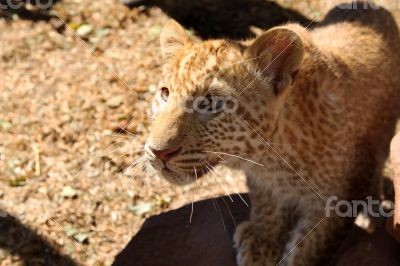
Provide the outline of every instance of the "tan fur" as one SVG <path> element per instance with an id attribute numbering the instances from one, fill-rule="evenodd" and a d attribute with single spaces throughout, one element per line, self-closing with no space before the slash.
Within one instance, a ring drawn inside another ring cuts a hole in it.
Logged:
<path id="1" fill-rule="evenodd" d="M 319 265 L 327 260 L 337 246 L 339 235 L 350 221 L 334 217 L 324 218 L 325 199 L 333 195 L 341 199 L 359 199 L 378 195 L 379 175 L 388 151 L 389 140 L 393 133 L 400 102 L 400 42 L 398 30 L 390 14 L 383 9 L 346 11 L 337 8 L 331 11 L 319 27 L 309 31 L 298 25 L 291 24 L 269 30 L 252 42 L 239 43 L 225 40 L 213 40 L 197 43 L 188 40 L 182 28 L 175 22 L 168 23 L 161 37 L 162 49 L 166 59 L 164 78 L 160 85 L 169 88 L 169 97 L 166 103 L 157 95 L 154 102 L 154 119 L 147 145 L 160 150 L 182 147 L 178 152 L 165 165 L 148 151 L 150 161 L 166 179 L 178 184 L 192 182 L 221 160 L 221 156 L 233 166 L 244 170 L 247 174 L 252 204 L 251 220 L 238 226 L 234 239 L 238 250 L 238 265 L 274 265 L 283 259 L 280 265 Z M 240 105 L 235 113 L 202 114 L 186 112 L 181 103 L 193 98 L 210 94 L 235 97 Z M 258 162 L 261 166 L 226 154 L 236 155 Z M 227 153 L 217 155 L 211 152 Z"/>

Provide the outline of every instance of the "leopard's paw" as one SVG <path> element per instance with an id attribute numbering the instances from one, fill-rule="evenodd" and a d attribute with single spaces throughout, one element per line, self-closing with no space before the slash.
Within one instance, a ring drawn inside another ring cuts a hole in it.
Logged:
<path id="1" fill-rule="evenodd" d="M 272 266 L 276 264 L 280 254 L 279 248 L 274 245 L 269 244 L 268 240 L 262 238 L 255 228 L 251 222 L 247 221 L 247 222 L 242 223 L 237 227 L 234 236 L 234 240 L 235 246 L 237 253 L 236 258 L 238 266 Z"/>
<path id="2" fill-rule="evenodd" d="M 258 242 L 254 233 L 253 228 L 251 222 L 242 222 L 236 229 L 234 236 L 234 241 L 237 252 L 236 259 L 239 266 L 248 266 L 252 265 L 256 266 L 263 265 L 257 262 L 259 256 L 256 254 Z"/>

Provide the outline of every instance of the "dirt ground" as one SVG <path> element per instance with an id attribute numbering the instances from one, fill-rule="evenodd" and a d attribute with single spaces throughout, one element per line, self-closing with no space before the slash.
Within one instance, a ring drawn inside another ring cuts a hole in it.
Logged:
<path id="1" fill-rule="evenodd" d="M 246 191 L 243 175 L 222 169 L 217 176 L 211 176 L 199 183 L 182 188 L 174 187 L 147 171 L 141 160 L 142 146 L 148 130 L 150 112 L 149 103 L 157 87 L 162 61 L 158 47 L 158 36 L 163 26 L 170 16 L 182 23 L 195 38 L 221 37 L 238 38 L 251 37 L 258 28 L 264 29 L 288 21 L 298 21 L 308 26 L 318 20 L 338 1 L 281 0 L 276 3 L 262 0 L 213 1 L 155 0 L 140 6 L 128 8 L 116 0 L 89 1 L 66 0 L 55 3 L 51 10 L 42 11 L 29 4 L 24 11 L 0 10 L 0 166 L 0 265 L 110 265 L 115 257 L 140 227 L 146 217 L 201 199 L 232 192 Z M 399 4 L 395 1 L 386 1 L 386 6 L 395 11 L 396 18 L 400 19 Z"/>

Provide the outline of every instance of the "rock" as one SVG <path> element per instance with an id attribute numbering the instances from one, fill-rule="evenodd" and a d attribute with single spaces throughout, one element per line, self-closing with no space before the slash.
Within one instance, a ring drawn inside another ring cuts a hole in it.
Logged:
<path id="1" fill-rule="evenodd" d="M 81 37 L 85 37 L 89 35 L 93 30 L 93 27 L 91 25 L 87 24 L 82 24 L 84 25 L 79 26 L 76 30 L 77 35 Z"/>
<path id="2" fill-rule="evenodd" d="M 107 105 L 111 108 L 117 108 L 122 104 L 123 100 L 124 99 L 120 96 L 117 96 L 112 98 L 107 101 Z"/>
<path id="3" fill-rule="evenodd" d="M 154 205 L 152 202 L 138 202 L 137 204 L 129 207 L 128 209 L 133 212 L 137 215 L 140 216 L 145 214 L 149 212 L 153 209 Z"/>
<path id="4" fill-rule="evenodd" d="M 66 198 L 73 198 L 77 196 L 78 195 L 78 191 L 75 189 L 69 186 L 65 186 L 65 188 L 64 186 L 61 192 L 61 196 L 65 197 Z"/>
<path id="5" fill-rule="evenodd" d="M 235 225 L 247 219 L 249 210 L 237 195 L 232 195 L 233 203 L 227 196 L 215 199 L 215 205 L 211 199 L 197 202 L 193 204 L 193 214 L 190 224 L 192 205 L 190 204 L 178 209 L 154 216 L 146 220 L 141 229 L 133 238 L 127 246 L 117 257 L 113 265 L 116 266 L 123 266 L 136 265 L 145 266 L 149 265 L 178 266 L 188 265 L 193 266 L 218 266 L 222 265 L 227 266 L 235 266 L 235 253 L 232 240 Z M 244 200 L 248 201 L 246 195 Z M 232 216 L 227 208 L 231 210 Z"/>
<path id="6" fill-rule="evenodd" d="M 181 208 L 154 216 L 146 220 L 139 231 L 116 257 L 113 266 L 127 266 L 131 265 L 150 266 L 156 265 L 171 266 L 221 266 L 235 266 L 235 252 L 233 245 L 232 238 L 236 225 L 248 218 L 250 208 L 245 205 L 238 195 L 232 195 L 233 203 L 228 196 L 195 202 L 193 206 L 193 214 L 190 222 L 192 204 L 185 205 Z M 383 227 L 378 228 L 374 233 L 370 234 L 355 225 L 345 239 L 342 246 L 334 257 L 331 265 L 348 266 L 352 265 L 371 266 L 400 266 L 400 255 L 399 251 L 400 245 L 387 232 Z M 248 195 L 243 195 L 244 201 L 249 202 Z"/>

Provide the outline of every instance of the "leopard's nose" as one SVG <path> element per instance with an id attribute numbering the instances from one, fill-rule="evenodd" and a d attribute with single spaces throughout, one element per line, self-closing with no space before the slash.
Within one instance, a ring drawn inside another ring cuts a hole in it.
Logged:
<path id="1" fill-rule="evenodd" d="M 180 147 L 172 148 L 170 149 L 160 150 L 153 148 L 155 147 L 149 146 L 149 148 L 151 151 L 156 157 L 164 162 L 168 161 L 172 156 L 178 154 L 180 150 Z"/>

